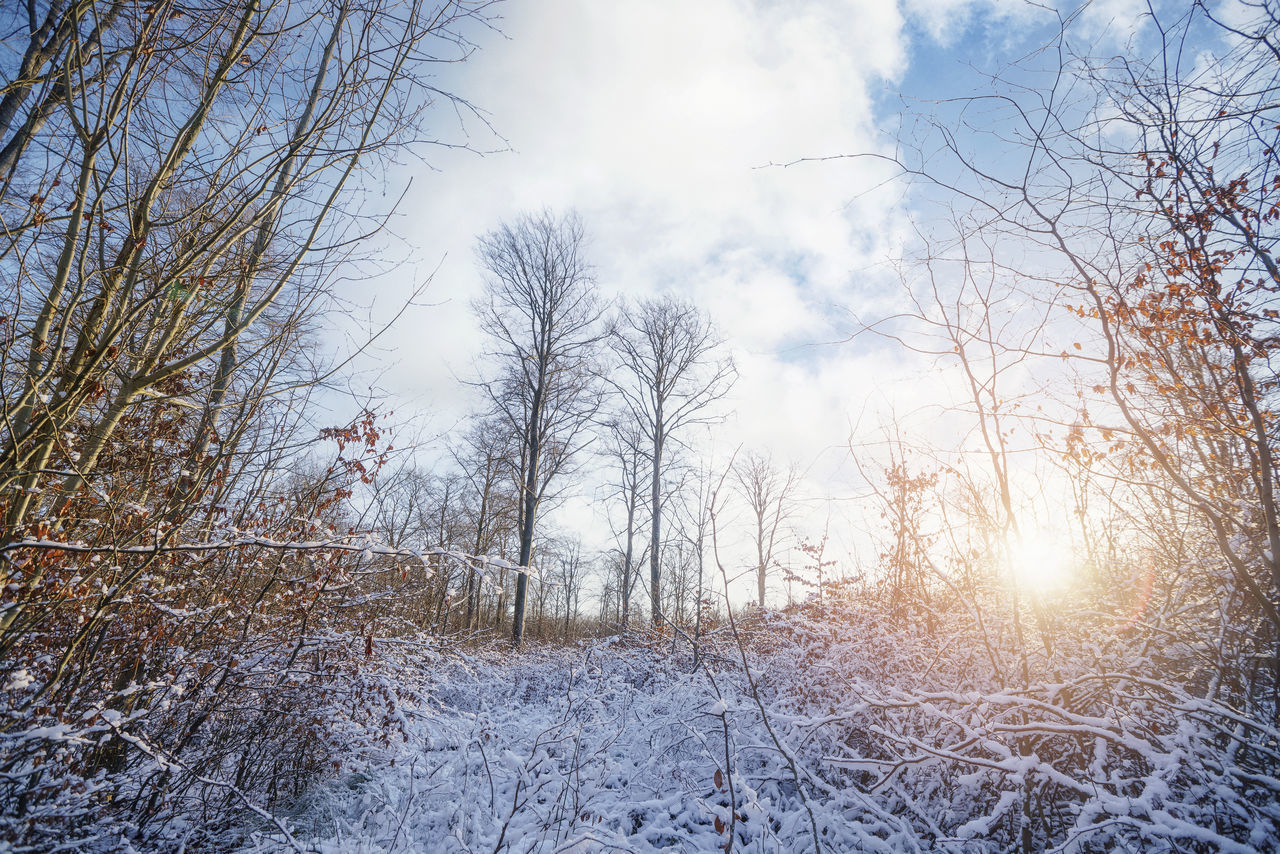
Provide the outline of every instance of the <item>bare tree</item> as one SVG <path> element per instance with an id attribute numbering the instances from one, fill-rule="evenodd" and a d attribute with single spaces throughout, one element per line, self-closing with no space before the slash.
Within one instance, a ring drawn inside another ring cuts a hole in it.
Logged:
<path id="1" fill-rule="evenodd" d="M 758 606 L 765 607 L 767 571 L 775 562 L 779 535 L 794 512 L 794 492 L 798 479 L 798 473 L 794 465 L 781 472 L 774 465 L 770 455 L 754 451 L 746 454 L 734 467 L 733 472 L 739 493 L 749 506 L 754 527 L 753 534 L 757 560 L 756 572 Z"/>
<path id="2" fill-rule="evenodd" d="M 728 393 L 737 374 L 731 359 L 718 355 L 722 345 L 709 319 L 693 305 L 670 297 L 643 301 L 623 309 L 609 341 L 625 375 L 611 382 L 626 409 L 645 437 L 650 466 L 650 542 L 649 546 L 651 617 L 654 626 L 662 623 L 660 555 L 663 495 L 661 487 L 665 455 L 676 434 L 691 424 L 709 422 L 717 417 L 708 407 Z"/>
<path id="3" fill-rule="evenodd" d="M 289 552 L 289 543 L 345 535 L 357 514 L 342 512 L 343 501 L 379 467 L 373 416 L 332 430 L 340 448 L 332 465 L 295 484 L 284 477 L 315 447 L 316 425 L 306 423 L 308 390 L 327 373 L 307 344 L 334 297 L 334 281 L 345 265 L 366 260 L 361 240 L 378 230 L 388 208 L 364 197 L 363 177 L 441 136 L 423 127 L 431 101 L 445 97 L 428 74 L 438 61 L 463 60 L 470 49 L 461 28 L 486 2 L 263 0 L 194 4 L 71 0 L 0 5 L 0 364 L 0 669 L 26 668 L 39 683 L 25 712 L 0 726 L 34 729 L 41 718 L 109 707 L 128 714 L 128 740 L 103 749 L 100 768 L 118 768 L 142 756 L 174 755 L 190 746 L 195 730 L 253 707 L 264 731 L 278 733 L 287 703 L 227 700 L 252 682 L 260 698 L 285 696 L 277 675 L 252 674 L 235 661 L 251 646 L 256 660 L 292 664 L 314 626 L 371 561 L 312 550 Z M 176 773 L 165 772 L 132 797 L 90 806 L 145 814 L 172 793 Z M 264 751 L 239 744 L 211 764 L 257 777 L 266 755 L 301 755 L 281 742 Z M 210 663 L 177 706 L 164 697 L 178 659 Z M 6 816 L 15 796 L 39 812 L 23 776 L 0 785 Z M 93 768 L 96 739 L 60 753 L 59 763 Z M 236 543 L 209 552 L 181 550 L 198 542 Z M 307 604 L 292 609 L 280 603 L 303 588 Z M 275 558 L 266 558 L 247 541 L 271 542 Z M 131 679 L 153 687 L 120 695 Z M 38 550 L 55 545 L 67 552 L 50 559 Z M 268 769 L 265 786 L 288 793 Z M 46 747 L 33 738 L 25 748 L 42 755 Z"/>
<path id="4" fill-rule="evenodd" d="M 636 577 L 635 541 L 639 522 L 638 514 L 642 507 L 644 467 L 646 456 L 643 436 L 630 420 L 615 419 L 607 424 L 608 442 L 605 454 L 616 478 L 610 485 L 609 497 L 621 502 L 624 519 L 620 532 L 615 528 L 615 535 L 619 537 L 618 557 L 620 562 L 617 594 L 619 599 L 619 624 L 625 633 L 629 621 L 631 597 Z"/>
<path id="5" fill-rule="evenodd" d="M 545 210 L 538 214 L 526 214 L 480 238 L 477 253 L 486 275 L 486 295 L 474 305 L 482 326 L 498 347 L 490 355 L 499 363 L 501 371 L 484 385 L 497 412 L 513 430 L 520 446 L 519 567 L 530 567 L 535 527 L 541 504 L 553 479 L 569 465 L 575 453 L 590 439 L 587 430 L 602 402 L 595 371 L 603 305 L 597 294 L 595 277 L 584 253 L 585 234 L 580 218 L 573 212 L 560 218 Z M 512 632 L 513 644 L 519 646 L 523 634 L 528 573 L 522 570 L 517 579 Z"/>
<path id="6" fill-rule="evenodd" d="M 561 609 L 562 625 L 562 633 L 566 638 L 569 634 L 573 621 L 578 615 L 582 590 L 587 575 L 588 561 L 582 550 L 582 543 L 578 537 L 563 536 L 556 539 L 549 550 L 544 555 L 544 560 L 552 564 L 547 570 L 551 581 L 557 589 L 557 609 Z"/>
<path id="7" fill-rule="evenodd" d="M 477 418 L 451 450 L 451 454 L 468 486 L 462 498 L 469 536 L 468 547 L 471 555 L 488 555 L 495 549 L 501 528 L 514 522 L 517 493 L 510 488 L 511 479 L 507 477 L 513 455 L 513 436 L 508 424 L 500 418 Z M 492 580 L 482 577 L 473 564 L 467 568 L 465 587 L 466 611 L 464 624 L 467 629 L 474 629 L 480 619 L 482 590 L 486 582 L 492 586 Z"/>
<path id="8" fill-rule="evenodd" d="M 1173 12 L 1149 3 L 1127 49 L 1101 56 L 1077 53 L 1077 44 L 1096 45 L 1094 33 L 1077 40 L 1073 16 L 1059 20 L 1052 44 L 993 80 L 991 89 L 974 98 L 948 100 L 904 141 L 897 161 L 927 195 L 942 194 L 955 210 L 955 229 L 930 252 L 939 267 L 962 265 L 963 301 L 952 301 L 941 328 L 964 373 L 996 490 L 966 490 L 995 506 L 978 553 L 998 554 L 1010 540 L 1036 534 L 1019 523 L 1014 471 L 1027 469 L 1017 453 L 1046 450 L 1068 460 L 1080 511 L 1093 498 L 1132 532 L 1120 551 L 1148 542 L 1145 578 L 1100 593 L 1119 607 L 1122 641 L 1144 677 L 1150 668 L 1176 690 L 1210 703 L 1225 700 L 1245 716 L 1274 723 L 1280 688 L 1280 517 L 1277 502 L 1275 360 L 1280 354 L 1276 307 L 1280 143 L 1275 116 L 1280 73 L 1276 4 L 1242 3 L 1227 25 L 1207 3 L 1192 3 Z M 1036 400 L 1037 415 L 1019 418 L 1007 367 L 1020 363 L 1024 381 L 1031 364 L 1070 367 L 1068 413 L 1056 424 L 1043 414 L 1058 401 Z M 1055 655 L 1048 650 L 1052 614 L 1035 608 L 1046 655 L 1035 659 L 1023 638 L 1016 576 L 1012 599 L 1018 663 L 1001 681 L 1057 680 Z M 1035 830 L 1046 785 L 1024 783 L 1016 829 L 1024 852 L 1049 845 Z M 895 485 L 904 498 L 923 486 L 900 466 Z M 1014 742 L 1020 755 L 1040 754 L 1040 746 L 1021 736 Z M 1018 312 L 1013 328 L 997 313 L 1002 300 Z M 1116 525 L 1085 525 L 1083 531 L 1105 531 L 1110 552 Z M 1010 437 L 1031 424 L 1034 444 Z M 1145 589 L 1131 607 L 1133 583 Z M 930 559 L 924 547 L 912 558 Z"/>
<path id="9" fill-rule="evenodd" d="M 694 668 L 700 659 L 700 640 L 704 617 L 713 609 L 713 601 L 709 594 L 706 572 L 706 558 L 711 538 L 713 520 L 721 511 L 725 496 L 719 490 L 723 483 L 710 461 L 704 458 L 688 472 L 684 481 L 681 498 L 676 507 L 678 532 L 690 549 L 696 573 L 695 597 L 693 626 Z"/>
<path id="10" fill-rule="evenodd" d="M 1061 328 L 1074 328 L 1075 337 L 1046 352 L 1007 346 L 990 326 L 976 335 L 978 348 L 1073 361 L 1080 372 L 1077 420 L 1066 433 L 1065 451 L 1086 462 L 1138 505 L 1172 505 L 1197 528 L 1196 544 L 1221 570 L 1196 574 L 1204 600 L 1216 600 L 1231 623 L 1252 626 L 1232 655 L 1214 654 L 1221 669 L 1216 689 L 1238 691 L 1235 702 L 1280 695 L 1280 509 L 1275 449 L 1275 362 L 1278 344 L 1274 285 L 1280 275 L 1276 211 L 1280 142 L 1273 117 L 1280 78 L 1276 58 L 1277 8 L 1264 2 L 1242 6 L 1240 20 L 1229 24 L 1200 2 L 1173 16 L 1148 9 L 1143 50 L 1102 57 L 1075 52 L 1071 21 L 1061 22 L 1046 88 L 1028 91 L 1020 80 L 996 81 L 996 92 L 980 99 L 997 110 L 988 120 L 1018 127 L 1016 136 L 987 134 L 1003 155 L 994 159 L 958 145 L 950 122 L 937 115 L 927 120 L 943 157 L 905 148 L 900 163 L 909 174 L 967 207 L 961 238 L 990 249 L 1001 241 L 1035 262 L 1008 269 L 1009 251 L 982 263 L 997 273 L 998 287 L 1049 285 L 1038 293 L 1041 305 L 1057 304 Z M 1239 663 L 1257 660 L 1261 647 L 1273 664 L 1268 675 Z M 1219 634 L 1190 624 L 1181 630 L 1188 639 Z M 1182 538 L 1184 527 L 1153 538 L 1168 543 Z M 1193 55 L 1185 48 L 1190 41 L 1213 46 Z"/>
<path id="11" fill-rule="evenodd" d="M 415 121 L 413 59 L 454 18 L 417 3 L 397 4 L 403 33 L 388 39 L 379 5 L 336 5 L 328 17 L 284 4 L 242 3 L 191 10 L 166 2 L 136 13 L 116 3 L 51 4 L 0 107 L 7 136 L 2 195 L 32 199 L 20 212 L 7 203 L 0 257 L 10 274 L 15 308 L 3 361 L 5 427 L 0 442 L 0 484 L 20 484 L 24 496 L 7 507 L 5 531 L 17 536 L 35 510 L 64 508 L 97 467 L 122 423 L 152 399 L 173 397 L 185 381 L 203 412 L 188 467 L 196 484 L 209 478 L 209 445 L 221 440 L 219 420 L 233 405 L 227 394 L 247 363 L 267 355 L 318 304 L 340 240 L 373 226 L 345 207 L 356 168 L 382 150 L 409 141 Z M 70 429 L 83 434 L 73 466 L 63 465 L 65 437 Z M 274 93 L 272 81 L 295 80 L 284 93 Z M 62 480 L 56 491 L 43 485 L 51 476 Z M 262 92 L 243 103 L 242 90 Z M 190 504 L 190 488 L 174 500 Z"/>

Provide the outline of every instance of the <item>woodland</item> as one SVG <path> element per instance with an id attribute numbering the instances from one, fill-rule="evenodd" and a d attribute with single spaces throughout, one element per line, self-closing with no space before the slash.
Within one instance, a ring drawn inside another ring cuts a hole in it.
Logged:
<path id="1" fill-rule="evenodd" d="M 1045 45 L 964 97 L 910 106 L 884 149 L 813 158 L 878 163 L 922 217 L 897 266 L 901 312 L 860 318 L 842 348 L 897 347 L 959 376 L 961 440 L 933 447 L 889 422 L 879 456 L 849 439 L 871 560 L 853 560 L 809 517 L 799 463 L 768 447 L 705 451 L 739 373 L 729 329 L 681 291 L 616 300 L 600 288 L 588 217 L 572 210 L 513 211 L 468 245 L 485 289 L 469 306 L 484 337 L 477 375 L 463 378 L 481 404 L 430 448 L 415 448 L 376 396 L 344 393 L 351 362 L 324 345 L 351 313 L 341 285 L 372 266 L 396 205 L 394 169 L 439 145 L 441 115 L 489 116 L 437 79 L 441 66 L 485 62 L 471 34 L 502 25 L 497 0 L 10 0 L 0 15 L 0 852 L 214 852 L 1254 852 L 1280 847 L 1280 433 L 1280 258 L 1280 6 L 1270 0 L 1148 6 L 1142 43 L 1098 54 L 1068 9 Z M 610 521 L 600 550 L 556 517 L 589 475 Z M 1053 489 L 1066 539 L 1049 539 L 1030 507 Z"/>

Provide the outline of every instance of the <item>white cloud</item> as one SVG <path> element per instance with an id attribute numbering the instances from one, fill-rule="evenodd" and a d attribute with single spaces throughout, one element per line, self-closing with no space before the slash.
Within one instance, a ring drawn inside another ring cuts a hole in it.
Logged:
<path id="1" fill-rule="evenodd" d="M 473 377 L 481 341 L 467 304 L 480 285 L 471 250 L 476 236 L 523 209 L 577 207 L 584 216 L 602 285 L 609 293 L 634 297 L 666 291 L 687 296 L 710 311 L 736 353 L 741 377 L 731 405 L 735 415 L 717 437 L 718 447 L 764 447 L 809 469 L 815 494 L 853 477 L 838 459 L 863 411 L 899 399 L 898 411 L 909 411 L 926 392 L 917 364 L 880 345 L 806 348 L 797 345 L 837 338 L 850 305 L 865 317 L 893 305 L 895 283 L 883 265 L 904 234 L 901 186 L 886 182 L 893 169 L 873 158 L 771 166 L 804 158 L 878 151 L 884 144 L 873 98 L 885 82 L 904 73 L 908 58 L 902 12 L 883 0 L 701 0 L 695 4 L 670 0 L 540 0 L 506 6 L 505 38 L 487 37 L 467 64 L 448 69 L 440 82 L 485 109 L 512 151 L 482 157 L 452 150 L 433 154 L 434 173 L 418 169 L 408 208 L 396 228 L 418 246 L 419 262 L 391 279 L 383 303 L 395 303 L 394 282 L 420 278 L 445 257 L 428 297 L 435 305 L 411 311 L 386 341 L 384 386 L 406 404 L 439 412 L 434 423 L 448 424 L 469 404 L 455 377 Z M 961 14 L 960 3 L 948 3 L 938 20 Z"/>

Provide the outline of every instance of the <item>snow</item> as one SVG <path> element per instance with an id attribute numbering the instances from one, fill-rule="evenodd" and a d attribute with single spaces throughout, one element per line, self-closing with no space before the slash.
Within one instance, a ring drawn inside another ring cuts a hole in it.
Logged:
<path id="1" fill-rule="evenodd" d="M 169 662 L 175 676 L 124 684 L 80 716 L 42 715 L 0 734 L 10 786 L 46 785 L 40 839 L 59 839 L 85 853 L 208 850 L 261 854 L 290 851 L 391 853 L 430 852 L 717 851 L 761 852 L 930 851 L 985 854 L 1019 849 L 1026 829 L 1036 851 L 1271 851 L 1280 843 L 1280 734 L 1265 706 L 1243 707 L 1191 686 L 1165 647 L 1155 668 L 1142 643 L 1114 633 L 1114 619 L 1099 611 L 1069 615 L 1048 647 L 1034 641 L 1018 649 L 1009 619 L 992 610 L 978 630 L 958 608 L 932 628 L 890 614 L 871 596 L 778 612 L 754 610 L 705 634 L 696 660 L 686 639 L 647 631 L 558 645 L 532 643 L 515 653 L 501 637 L 482 642 L 409 634 L 386 638 L 319 630 L 301 646 L 245 648 L 233 660 L 212 662 L 178 647 Z M 199 675 L 218 673 L 214 665 L 233 671 L 249 701 L 234 714 L 200 717 Z M 140 827 L 130 813 L 106 813 L 104 803 L 143 803 L 160 771 L 189 782 Z M 124 743 L 135 760 L 118 771 L 85 777 L 75 757 Z M 0 697 L 16 707 L 36 692 L 36 661 Z M 184 746 L 176 753 L 162 726 L 170 713 Z M 0 817 L 0 846 L 21 820 Z M 1007 666 L 1025 656 L 1025 677 Z M 240 738 L 245 752 L 225 750 Z M 253 707 L 259 697 L 276 710 Z"/>
<path id="2" fill-rule="evenodd" d="M 1246 768 L 1222 763 L 1217 745 L 1238 713 L 1155 680 L 1102 669 L 1071 670 L 1072 646 L 1063 637 L 1042 682 L 1016 689 L 999 684 L 974 644 L 952 644 L 943 657 L 914 629 L 863 612 L 819 615 L 765 613 L 743 630 L 753 681 L 745 680 L 734 636 L 723 627 L 706 640 L 700 667 L 668 637 L 614 638 L 512 654 L 504 645 L 423 658 L 402 645 L 393 666 L 402 700 L 394 715 L 401 738 L 316 788 L 287 817 L 301 850 L 321 852 L 431 852 L 716 851 L 734 837 L 734 851 L 794 852 L 822 850 L 993 852 L 1016 848 L 1029 797 L 1033 816 L 1051 808 L 1058 822 L 1050 837 L 1034 824 L 1035 849 L 1179 851 L 1190 845 L 1218 851 L 1266 850 L 1280 840 L 1280 784 Z M 272 826 L 256 826 L 240 850 L 245 854 L 291 851 L 291 843 Z M 1251 752 L 1277 734 L 1255 719 L 1245 730 Z M 920 678 L 915 646 L 937 662 L 928 681 Z M 1093 640 L 1082 630 L 1080 649 Z"/>
<path id="3" fill-rule="evenodd" d="M 19 668 L 11 673 L 9 680 L 1 690 L 8 691 L 14 691 L 24 689 L 31 685 L 34 680 L 26 668 Z"/>

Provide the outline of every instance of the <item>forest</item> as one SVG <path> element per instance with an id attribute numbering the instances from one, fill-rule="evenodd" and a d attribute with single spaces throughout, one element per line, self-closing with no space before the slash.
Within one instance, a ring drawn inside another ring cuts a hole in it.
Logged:
<path id="1" fill-rule="evenodd" d="M 1271 0 L 1067 4 L 834 0 L 582 3 L 568 0 L 7 0 L 0 21 L 0 852 L 983 852 L 1265 852 L 1280 849 L 1280 454 L 1280 178 L 1280 5 Z M 634 103 L 609 78 L 613 61 L 640 67 Z M 743 151 L 695 144 L 703 121 L 742 141 Z M 536 92 L 575 103 L 563 113 L 517 103 Z M 905 47 L 870 57 L 881 26 Z M 826 60 L 870 86 L 823 80 Z M 730 73 L 739 46 L 757 76 Z M 593 44 L 582 21 L 612 34 Z"/>

